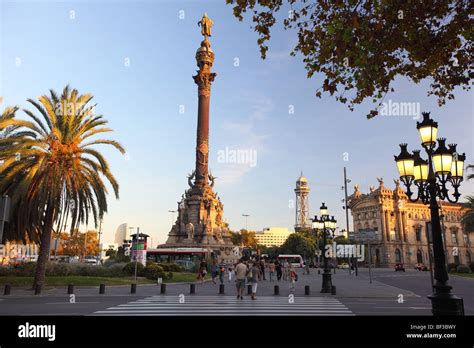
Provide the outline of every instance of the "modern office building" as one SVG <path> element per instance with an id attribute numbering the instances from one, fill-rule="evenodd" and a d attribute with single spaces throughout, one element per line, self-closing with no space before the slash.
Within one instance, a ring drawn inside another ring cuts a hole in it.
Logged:
<path id="1" fill-rule="evenodd" d="M 256 233 L 256 237 L 258 244 L 263 245 L 268 247 L 275 246 L 281 246 L 292 233 L 294 233 L 293 231 L 289 231 L 288 228 L 274 227 L 270 227 L 262 229 L 264 230 Z"/>

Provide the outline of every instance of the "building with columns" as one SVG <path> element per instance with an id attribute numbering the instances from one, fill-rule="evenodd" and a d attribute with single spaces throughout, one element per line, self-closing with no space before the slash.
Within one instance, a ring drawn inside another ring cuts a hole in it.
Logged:
<path id="1" fill-rule="evenodd" d="M 396 187 L 392 190 L 385 186 L 382 178 L 380 178 L 378 187 L 371 186 L 368 193 L 364 194 L 359 190 L 359 185 L 355 185 L 354 192 L 348 199 L 353 219 L 354 239 L 358 240 L 358 234 L 363 231 L 375 231 L 376 237 L 372 244 L 372 263 L 379 267 L 392 267 L 397 263 L 404 263 L 406 267 L 411 267 L 419 263 L 430 265 L 430 257 L 428 246 L 428 239 L 432 243 L 431 234 L 430 211 L 429 206 L 419 202 L 413 203 L 409 201 L 405 191 L 401 189 L 399 180 L 394 180 Z M 441 202 L 441 209 L 443 237 L 447 262 L 467 265 L 474 260 L 474 234 L 464 231 L 460 222 L 466 208 L 459 203 L 454 203 Z"/>

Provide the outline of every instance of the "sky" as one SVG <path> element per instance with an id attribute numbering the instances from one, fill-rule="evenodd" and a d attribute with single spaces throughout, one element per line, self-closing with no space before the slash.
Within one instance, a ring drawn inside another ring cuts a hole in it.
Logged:
<path id="1" fill-rule="evenodd" d="M 122 143 L 128 152 L 125 156 L 106 146 L 98 147 L 108 159 L 112 170 L 120 185 L 119 201 L 109 194 L 109 209 L 102 226 L 105 241 L 113 241 L 115 231 L 120 224 L 126 223 L 153 237 L 153 244 L 165 242 L 178 201 L 187 188 L 187 175 L 194 169 L 197 114 L 197 88 L 192 78 L 196 71 L 195 53 L 202 39 L 197 23 L 205 11 L 214 22 L 210 41 L 215 54 L 213 71 L 218 74 L 212 86 L 209 169 L 217 177 L 215 187 L 224 205 L 224 216 L 233 231 L 246 227 L 243 214 L 248 214 L 248 229 L 261 230 L 266 227 L 293 227 L 295 222 L 295 183 L 301 172 L 308 178 L 310 189 L 310 215 L 319 214 L 319 207 L 324 201 L 341 226 L 345 226 L 345 214 L 343 208 L 343 168 L 347 167 L 350 194 L 357 182 L 363 192 L 368 192 L 369 186 L 378 184 L 377 178 L 383 177 L 386 186 L 394 188 L 393 179 L 398 177 L 393 155 L 399 155 L 398 143 L 408 142 L 410 150 L 420 148 L 415 114 L 400 116 L 386 115 L 368 121 L 365 116 L 373 106 L 369 101 L 360 105 L 353 112 L 327 95 L 320 99 L 314 96 L 323 79 L 320 75 L 308 80 L 301 57 L 288 56 L 297 39 L 295 31 L 284 31 L 279 24 L 272 33 L 267 60 L 261 60 L 256 35 L 249 20 L 238 21 L 224 0 L 206 1 L 98 1 L 0 1 L 0 95 L 4 97 L 0 109 L 13 105 L 29 108 L 26 98 L 36 98 L 52 89 L 60 92 L 67 84 L 83 93 L 92 93 L 97 106 L 96 112 L 105 116 L 114 132 L 107 135 Z M 395 92 L 388 94 L 384 101 L 395 103 L 413 103 L 423 111 L 428 111 L 439 124 L 438 135 L 458 144 L 458 151 L 467 153 L 467 163 L 473 163 L 474 148 L 473 93 L 457 89 L 455 100 L 440 108 L 435 98 L 426 96 L 429 80 L 418 84 L 400 78 L 394 83 Z M 233 163 L 231 151 L 240 151 L 249 155 L 245 163 Z M 461 185 L 462 195 L 474 193 L 474 182 Z"/>

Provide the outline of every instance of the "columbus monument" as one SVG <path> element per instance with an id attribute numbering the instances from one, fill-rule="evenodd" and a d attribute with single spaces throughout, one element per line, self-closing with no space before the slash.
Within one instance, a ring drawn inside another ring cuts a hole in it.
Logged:
<path id="1" fill-rule="evenodd" d="M 198 87 L 198 111 L 196 157 L 195 169 L 188 177 L 189 188 L 185 192 L 178 203 L 178 216 L 169 233 L 168 239 L 163 247 L 197 247 L 210 249 L 220 258 L 232 258 L 233 243 L 231 241 L 229 231 L 223 219 L 223 205 L 220 199 L 213 189 L 216 178 L 211 174 L 208 167 L 209 149 L 209 118 L 211 85 L 217 75 L 211 71 L 215 56 L 208 39 L 211 35 L 211 28 L 213 23 L 206 13 L 198 24 L 201 28 L 201 34 L 205 37 L 196 53 L 196 59 L 199 70 L 193 78 Z"/>

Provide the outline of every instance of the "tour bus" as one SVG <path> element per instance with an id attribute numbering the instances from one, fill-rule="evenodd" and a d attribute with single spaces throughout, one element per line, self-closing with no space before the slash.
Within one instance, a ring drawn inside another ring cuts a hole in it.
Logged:
<path id="1" fill-rule="evenodd" d="M 174 263 L 178 264 L 184 268 L 189 270 L 198 265 L 199 265 L 202 260 L 206 260 L 209 258 L 210 250 L 203 248 L 184 248 L 166 248 L 150 249 L 146 250 L 146 256 L 147 260 L 160 263 Z"/>
<path id="2" fill-rule="evenodd" d="M 303 261 L 303 259 L 301 255 L 292 255 L 282 254 L 278 256 L 278 260 L 282 263 L 284 263 L 286 261 L 292 265 L 293 267 L 298 268 L 298 267 L 302 268 L 304 264 Z"/>

